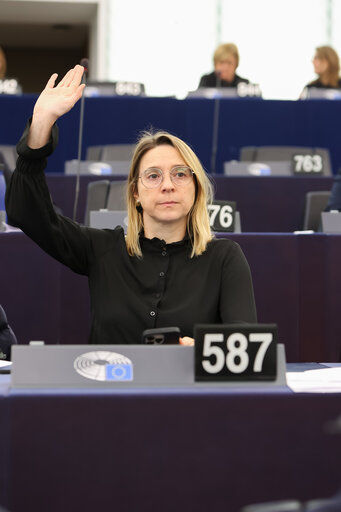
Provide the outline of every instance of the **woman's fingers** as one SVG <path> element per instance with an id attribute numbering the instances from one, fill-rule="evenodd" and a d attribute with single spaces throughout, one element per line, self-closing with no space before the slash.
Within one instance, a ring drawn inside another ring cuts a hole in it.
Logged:
<path id="1" fill-rule="evenodd" d="M 81 98 L 83 91 L 85 87 L 85 84 L 80 84 L 77 89 L 75 93 L 75 103 Z"/>
<path id="2" fill-rule="evenodd" d="M 190 337 L 186 336 L 181 338 L 179 338 L 179 343 L 182 345 L 189 346 L 193 346 L 194 344 L 194 339 Z"/>
<path id="3" fill-rule="evenodd" d="M 64 76 L 60 81 L 58 85 L 58 87 L 63 87 L 69 79 L 69 76 L 73 73 L 73 69 L 70 69 Z"/>
<path id="4" fill-rule="evenodd" d="M 53 73 L 47 83 L 45 88 L 53 88 L 55 84 L 56 78 L 57 80 L 58 75 L 59 74 L 55 73 L 54 74 Z"/>
<path id="5" fill-rule="evenodd" d="M 79 65 L 76 65 L 76 66 L 68 71 L 59 83 L 57 87 L 68 87 L 73 86 L 71 87 L 77 86 L 80 84 L 84 71 L 84 67 Z"/>
<path id="6" fill-rule="evenodd" d="M 65 78 L 65 80 L 63 84 L 64 87 L 70 87 L 68 86 L 72 85 L 75 73 L 75 69 L 74 68 L 68 72 Z"/>

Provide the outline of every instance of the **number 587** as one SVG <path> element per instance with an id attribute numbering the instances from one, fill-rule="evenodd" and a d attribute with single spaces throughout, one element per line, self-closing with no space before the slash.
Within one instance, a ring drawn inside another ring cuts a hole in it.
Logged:
<path id="1" fill-rule="evenodd" d="M 247 370 L 250 362 L 249 343 L 259 343 L 259 345 L 253 363 L 253 372 L 257 373 L 262 371 L 264 359 L 268 349 L 273 339 L 273 334 L 270 332 L 261 332 L 249 333 L 248 339 L 243 333 L 238 332 L 234 332 L 227 337 L 226 343 L 226 347 L 222 346 L 224 339 L 223 333 L 208 333 L 204 335 L 203 351 L 202 356 L 210 359 L 202 359 L 203 369 L 208 373 L 213 374 L 217 374 L 226 366 L 227 370 L 235 374 L 241 374 Z"/>

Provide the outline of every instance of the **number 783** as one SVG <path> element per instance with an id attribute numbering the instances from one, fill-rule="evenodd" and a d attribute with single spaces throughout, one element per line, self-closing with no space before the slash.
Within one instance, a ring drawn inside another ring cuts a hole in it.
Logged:
<path id="1" fill-rule="evenodd" d="M 249 333 L 249 341 L 243 333 L 235 332 L 228 336 L 226 342 L 227 353 L 222 347 L 216 344 L 224 342 L 224 333 L 208 333 L 204 335 L 203 352 L 203 356 L 206 357 L 214 356 L 215 361 L 207 360 L 202 360 L 203 369 L 208 373 L 213 374 L 219 373 L 223 369 L 225 365 L 230 372 L 237 374 L 243 373 L 248 368 L 249 364 L 248 343 L 260 343 L 257 351 L 253 366 L 253 372 L 257 373 L 262 371 L 264 359 L 267 351 L 273 339 L 273 334 L 270 332 Z"/>

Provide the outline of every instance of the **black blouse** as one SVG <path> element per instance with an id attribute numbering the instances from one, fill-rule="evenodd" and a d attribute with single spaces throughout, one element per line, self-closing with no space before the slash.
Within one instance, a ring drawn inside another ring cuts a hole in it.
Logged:
<path id="1" fill-rule="evenodd" d="M 249 83 L 249 80 L 245 78 L 240 77 L 239 75 L 235 74 L 234 79 L 230 82 L 224 80 L 220 80 L 220 83 L 217 76 L 215 72 L 212 72 L 212 73 L 205 75 L 202 76 L 199 83 L 199 88 L 203 88 L 208 87 L 214 88 L 219 86 L 222 87 L 236 87 L 240 83 Z"/>
<path id="2" fill-rule="evenodd" d="M 319 78 L 311 82 L 306 85 L 307 88 L 311 88 L 328 89 L 332 88 L 333 89 L 337 89 L 341 88 L 341 79 L 339 79 L 337 85 L 335 86 L 328 84 L 327 85 L 323 84 L 321 80 Z"/>
<path id="3" fill-rule="evenodd" d="M 143 258 L 131 257 L 127 252 L 123 230 L 120 226 L 113 229 L 97 229 L 85 227 L 55 212 L 46 183 L 44 171 L 47 156 L 52 152 L 57 140 L 57 128 L 55 125 L 52 137 L 47 145 L 37 150 L 28 149 L 26 142 L 28 126 L 17 146 L 19 156 L 17 166 L 6 192 L 6 207 L 9 223 L 20 228 L 47 253 L 76 272 L 88 276 L 91 302 L 91 327 L 89 342 L 99 344 L 140 344 L 142 331 L 148 328 L 178 326 L 182 336 L 193 336 L 194 325 L 198 323 L 219 323 L 256 322 L 256 312 L 252 282 L 249 266 L 238 244 L 228 239 L 213 240 L 201 256 L 190 258 L 191 244 L 188 237 L 176 243 L 166 244 L 163 240 L 140 237 Z"/>

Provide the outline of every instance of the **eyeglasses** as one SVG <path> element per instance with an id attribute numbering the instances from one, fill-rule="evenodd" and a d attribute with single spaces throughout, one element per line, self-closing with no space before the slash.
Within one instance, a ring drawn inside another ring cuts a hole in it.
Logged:
<path id="1" fill-rule="evenodd" d="M 158 168 L 149 168 L 142 172 L 141 176 L 139 178 L 144 186 L 149 189 L 157 188 L 162 182 L 164 178 L 164 172 Z M 169 172 L 170 178 L 172 182 L 176 185 L 184 186 L 188 184 L 192 179 L 194 172 L 190 167 L 186 166 L 174 166 Z"/>

